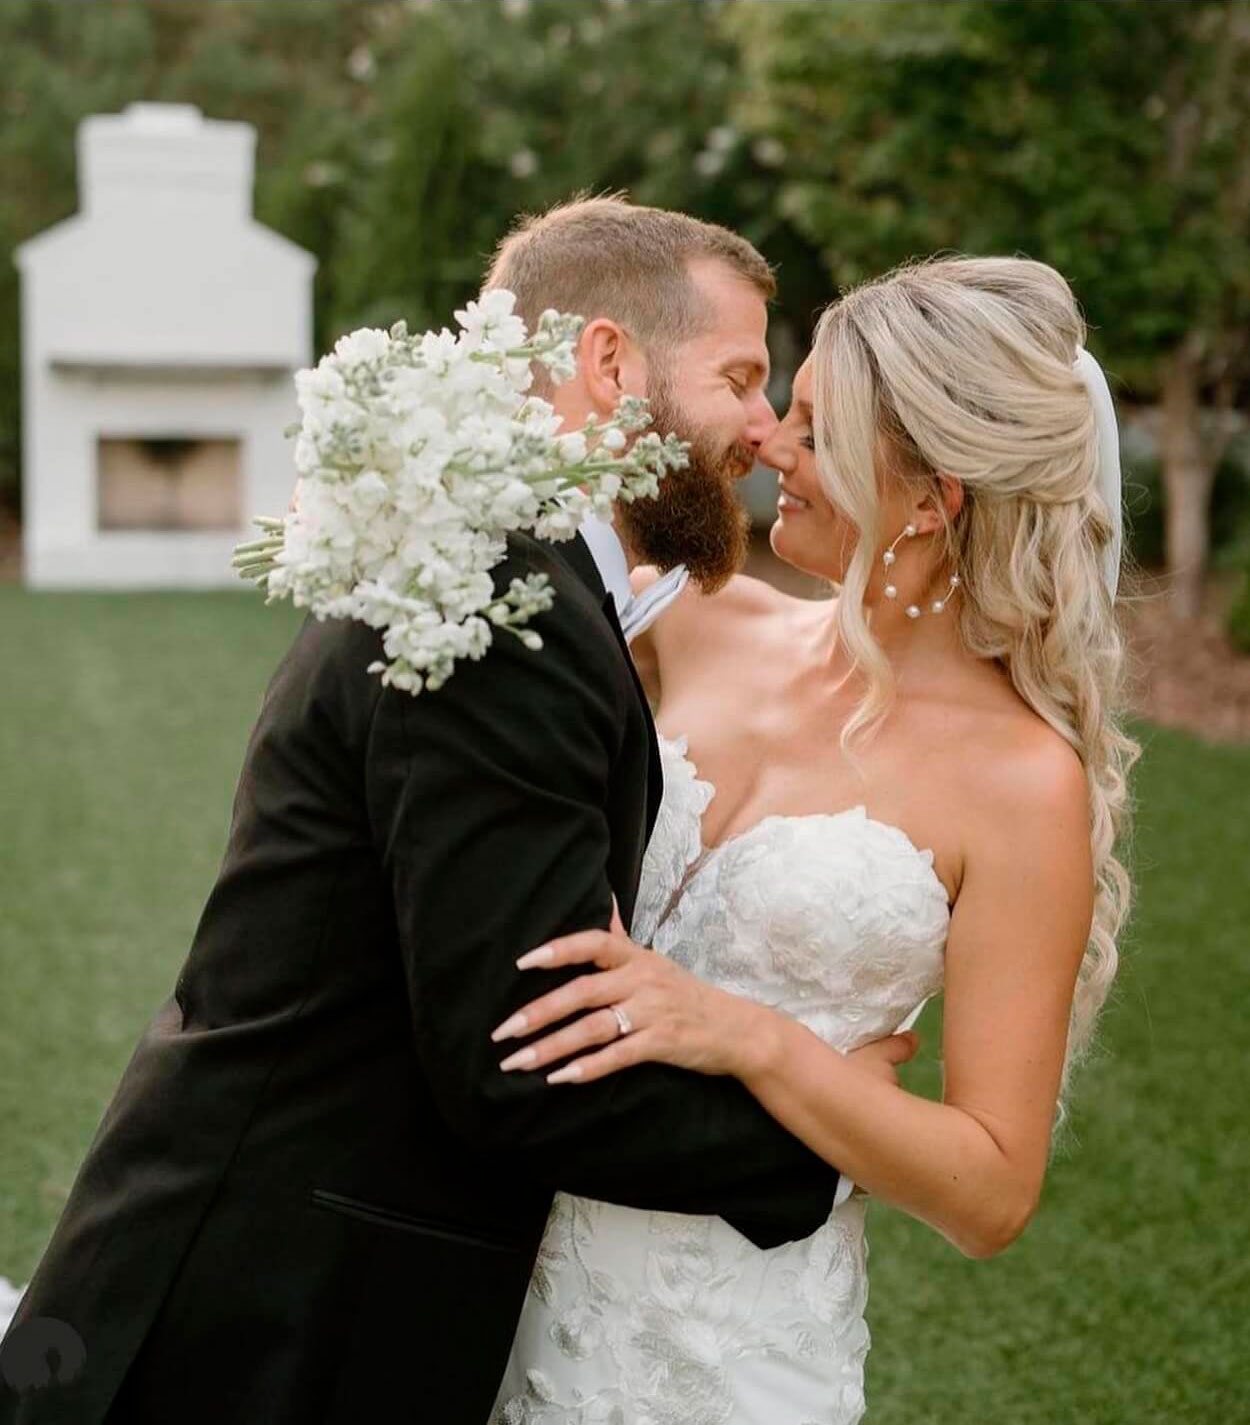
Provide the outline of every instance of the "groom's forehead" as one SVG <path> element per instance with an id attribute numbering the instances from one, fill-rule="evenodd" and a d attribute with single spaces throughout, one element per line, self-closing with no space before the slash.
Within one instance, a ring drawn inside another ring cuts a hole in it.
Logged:
<path id="1" fill-rule="evenodd" d="M 713 259 L 691 261 L 687 269 L 688 279 L 696 290 L 698 303 L 703 309 L 706 318 L 719 323 L 758 329 L 761 337 L 767 323 L 767 309 L 765 297 L 756 286 L 724 262 Z"/>
<path id="2" fill-rule="evenodd" d="M 705 356 L 714 356 L 719 365 L 738 366 L 768 374 L 769 356 L 766 342 L 767 310 L 765 299 L 758 289 L 720 262 L 692 266 L 691 277 L 698 291 L 702 308 L 700 328 L 690 344 Z"/>

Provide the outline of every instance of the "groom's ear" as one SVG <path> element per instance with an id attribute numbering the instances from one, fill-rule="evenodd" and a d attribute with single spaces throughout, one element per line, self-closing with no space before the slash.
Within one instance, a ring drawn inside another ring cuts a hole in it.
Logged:
<path id="1" fill-rule="evenodd" d="M 646 394 L 647 370 L 645 359 L 638 347 L 623 327 L 611 319 L 601 317 L 593 320 L 583 329 L 578 348 L 579 371 L 588 396 L 596 409 L 605 415 L 615 409 L 622 395 L 642 396 Z"/>

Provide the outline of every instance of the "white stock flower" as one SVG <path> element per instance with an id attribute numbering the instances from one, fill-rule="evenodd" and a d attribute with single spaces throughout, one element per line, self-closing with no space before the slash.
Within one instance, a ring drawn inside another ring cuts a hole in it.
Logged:
<path id="1" fill-rule="evenodd" d="M 372 505 L 375 510 L 391 497 L 391 488 L 376 469 L 370 469 L 363 472 L 352 481 L 350 489 L 353 500 L 359 502 L 363 511 Z"/>
<path id="2" fill-rule="evenodd" d="M 463 329 L 470 349 L 477 349 L 487 343 L 495 350 L 502 352 L 524 346 L 527 334 L 521 318 L 514 315 L 515 295 L 504 289 L 494 289 L 482 294 L 477 301 L 467 302 L 466 308 L 455 311 L 456 319 Z"/>
<path id="3" fill-rule="evenodd" d="M 380 329 L 361 328 L 339 338 L 334 347 L 334 359 L 345 366 L 376 361 L 385 356 L 392 342 L 388 333 Z"/>
<path id="4" fill-rule="evenodd" d="M 344 400 L 346 393 L 346 385 L 339 369 L 326 357 L 317 367 L 298 371 L 294 377 L 299 405 L 306 411 L 321 406 L 333 406 Z"/>
<path id="5" fill-rule="evenodd" d="M 586 458 L 587 446 L 585 435 L 581 432 L 574 432 L 567 435 L 561 436 L 556 443 L 559 457 L 562 461 L 572 464 L 582 461 Z"/>
<path id="6" fill-rule="evenodd" d="M 235 566 L 266 588 L 270 599 L 287 598 L 321 618 L 351 618 L 381 632 L 384 658 L 369 665 L 385 684 L 415 695 L 445 684 L 459 660 L 483 657 L 500 629 L 537 652 L 543 639 L 527 622 L 551 607 L 554 593 L 545 576 L 532 575 L 498 591 L 491 572 L 506 556 L 508 534 L 523 530 L 554 541 L 572 537 L 589 511 L 609 514 L 613 502 L 654 495 L 664 474 L 686 462 L 676 438 L 641 435 L 628 450 L 625 432 L 640 432 L 651 422 L 645 401 L 624 398 L 609 428 L 591 420 L 583 430 L 565 432 L 551 403 L 528 395 L 534 360 L 542 361 L 559 381 L 573 374 L 581 317 L 545 311 L 531 336 L 516 313 L 513 293 L 494 289 L 456 313 L 459 329 L 410 335 L 401 321 L 388 332 L 368 328 L 345 334 L 315 368 L 296 373 L 296 394 L 302 417 L 296 436 L 295 463 L 300 477 L 291 511 L 281 520 L 260 520 L 265 537 L 236 551 Z"/>

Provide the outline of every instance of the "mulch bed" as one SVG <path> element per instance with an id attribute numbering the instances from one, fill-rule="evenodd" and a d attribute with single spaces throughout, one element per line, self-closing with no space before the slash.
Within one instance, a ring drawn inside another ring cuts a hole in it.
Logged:
<path id="1" fill-rule="evenodd" d="M 1215 583 L 1208 591 L 1204 612 L 1198 620 L 1180 620 L 1170 613 L 1164 580 L 1159 576 L 1142 582 L 1147 586 L 1138 600 L 1129 601 L 1124 616 L 1131 649 L 1130 698 L 1134 712 L 1160 725 L 1185 729 L 1217 742 L 1250 741 L 1250 657 L 1234 648 L 1224 631 L 1224 609 L 1233 590 Z"/>
<path id="2" fill-rule="evenodd" d="M 0 584 L 10 584 L 19 583 L 21 579 L 21 563 L 20 526 L 9 511 L 0 505 Z"/>

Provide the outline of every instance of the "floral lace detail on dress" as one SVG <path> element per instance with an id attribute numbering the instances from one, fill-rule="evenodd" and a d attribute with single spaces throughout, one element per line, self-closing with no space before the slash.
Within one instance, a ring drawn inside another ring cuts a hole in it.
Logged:
<path id="1" fill-rule="evenodd" d="M 655 826 L 645 853 L 631 930 L 632 938 L 640 944 L 652 944 L 659 924 L 680 891 L 686 872 L 702 853 L 701 824 L 704 812 L 716 793 L 713 784 L 698 779 L 694 765 L 686 758 L 688 743 L 684 736 L 671 740 L 660 737 L 659 742 L 665 787 Z"/>
<path id="2" fill-rule="evenodd" d="M 864 1412 L 863 1367 L 869 1344 L 863 1196 L 852 1196 L 809 1238 L 761 1251 L 722 1219 L 638 1210 L 560 1193 L 555 1197 L 491 1425 L 855 1425 Z M 949 907 L 930 852 L 917 849 L 902 830 L 871 819 L 862 806 L 827 815 L 770 817 L 712 849 L 702 846 L 701 818 L 714 793 L 686 756 L 686 742 L 661 739 L 665 794 L 644 866 L 633 932 L 704 979 L 789 1014 L 842 1052 L 892 1031 L 917 1003 L 940 988 Z"/>

